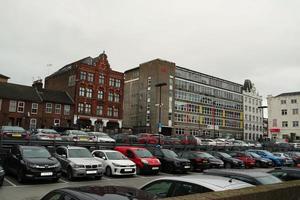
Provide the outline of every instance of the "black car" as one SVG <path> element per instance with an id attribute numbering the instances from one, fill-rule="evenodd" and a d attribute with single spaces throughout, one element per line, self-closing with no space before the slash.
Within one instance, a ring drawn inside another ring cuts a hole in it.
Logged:
<path id="1" fill-rule="evenodd" d="M 179 156 L 173 151 L 168 149 L 154 148 L 149 148 L 148 150 L 156 157 L 160 160 L 161 164 L 161 167 L 162 171 L 174 173 L 172 172 L 180 172 L 185 173 L 189 171 L 190 171 L 191 165 L 189 160 L 183 158 L 179 158 Z"/>
<path id="2" fill-rule="evenodd" d="M 238 159 L 234 158 L 228 154 L 223 152 L 212 151 L 208 153 L 210 153 L 210 154 L 219 159 L 221 159 L 224 163 L 224 167 L 227 168 L 245 168 L 244 162 Z"/>
<path id="3" fill-rule="evenodd" d="M 224 162 L 221 160 L 216 158 L 209 154 L 205 152 L 199 151 L 183 151 L 185 152 L 180 152 L 179 155 L 183 158 L 189 159 L 191 162 L 191 171 L 203 171 L 204 169 L 213 168 L 223 168 L 224 166 Z"/>
<path id="4" fill-rule="evenodd" d="M 296 165 L 299 164 L 300 164 L 300 152 L 292 151 L 288 152 L 285 153 L 290 156 L 293 160 Z"/>
<path id="5" fill-rule="evenodd" d="M 146 192 L 145 191 L 134 188 L 117 186 L 106 186 L 102 187 L 98 186 L 84 186 L 82 187 L 57 189 L 50 192 L 41 199 L 42 200 L 60 200 L 64 199 L 75 200 L 96 200 L 94 199 L 101 200 L 128 200 L 132 199 L 137 200 L 153 200 L 155 196 Z"/>
<path id="6" fill-rule="evenodd" d="M 234 169 L 236 170 L 228 169 L 210 169 L 204 171 L 204 174 L 209 175 L 219 176 L 226 177 L 238 180 L 254 185 L 263 185 L 270 184 L 281 183 L 282 181 L 278 178 L 270 174 L 263 172 L 258 172 L 240 169 Z"/>
<path id="7" fill-rule="evenodd" d="M 61 166 L 57 159 L 51 156 L 49 152 L 45 147 L 37 146 L 27 146 L 17 145 L 12 148 L 11 152 L 8 157 L 5 161 L 5 165 L 4 166 L 6 171 L 14 175 L 16 175 L 19 182 L 22 182 L 27 179 L 50 179 L 57 183 L 61 175 Z"/>
<path id="8" fill-rule="evenodd" d="M 271 171 L 267 172 L 271 174 L 277 177 L 284 181 L 295 180 L 300 180 L 300 168 L 292 167 L 283 167 L 281 168 L 276 168 Z"/>
<path id="9" fill-rule="evenodd" d="M 4 181 L 4 177 L 5 173 L 4 170 L 0 164 L 0 186 L 2 186 Z"/>
<path id="10" fill-rule="evenodd" d="M 261 167 L 265 168 L 272 167 L 273 165 L 273 164 L 272 160 L 265 158 L 263 158 L 259 155 L 254 152 L 245 152 L 249 155 L 254 159 L 255 159 L 256 163 L 256 167 Z"/>

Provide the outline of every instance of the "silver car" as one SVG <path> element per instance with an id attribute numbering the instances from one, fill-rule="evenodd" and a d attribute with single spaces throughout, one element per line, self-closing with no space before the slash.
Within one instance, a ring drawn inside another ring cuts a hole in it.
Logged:
<path id="1" fill-rule="evenodd" d="M 89 136 L 86 132 L 79 130 L 67 130 L 65 131 L 61 134 L 61 136 L 62 140 L 71 141 L 75 141 L 88 142 L 92 142 L 93 140 L 91 136 Z"/>
<path id="2" fill-rule="evenodd" d="M 59 133 L 57 132 L 53 129 L 38 129 L 34 131 L 33 131 L 30 137 L 30 139 L 37 140 L 62 140 L 62 139 Z"/>
<path id="3" fill-rule="evenodd" d="M 93 157 L 89 150 L 83 147 L 69 146 L 61 146 L 56 149 L 54 156 L 58 159 L 61 164 L 62 168 L 62 172 L 64 172 L 69 180 L 72 180 L 77 177 L 94 177 L 97 179 L 101 179 L 103 174 L 103 170 L 102 163 Z"/>

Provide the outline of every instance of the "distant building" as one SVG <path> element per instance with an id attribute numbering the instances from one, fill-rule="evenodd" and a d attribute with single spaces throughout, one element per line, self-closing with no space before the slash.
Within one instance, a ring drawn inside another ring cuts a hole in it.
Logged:
<path id="1" fill-rule="evenodd" d="M 263 113 L 262 102 L 262 98 L 256 90 L 253 83 L 249 80 L 245 80 L 244 87 L 243 86 L 244 106 L 244 140 L 258 140 L 258 139 L 263 137 Z"/>
<path id="2" fill-rule="evenodd" d="M 8 78 L 9 80 L 10 78 L 4 75 L 0 74 L 0 83 L 7 83 L 8 82 Z"/>
<path id="3" fill-rule="evenodd" d="M 109 132 L 118 132 L 122 128 L 123 106 L 123 100 L 124 74 L 111 69 L 105 53 L 101 53 L 98 57 L 93 58 L 91 57 L 87 57 L 67 65 L 63 67 L 45 79 L 45 87 L 49 89 L 59 90 L 68 92 L 74 100 L 75 104 L 75 111 L 73 121 L 73 123 L 78 125 L 81 128 L 91 129 Z"/>
<path id="4" fill-rule="evenodd" d="M 300 103 L 300 92 L 292 92 L 290 93 L 283 93 L 277 96 L 270 95 L 267 97 L 268 107 L 268 115 L 269 133 L 272 139 L 280 140 L 290 140 L 288 141 L 300 140 L 300 129 L 299 125 L 300 117 L 299 113 Z"/>
<path id="5" fill-rule="evenodd" d="M 264 118 L 263 121 L 263 137 L 265 138 L 269 138 L 268 131 L 268 118 Z"/>
<path id="6" fill-rule="evenodd" d="M 191 70 L 177 66 L 175 63 L 157 59 L 141 64 L 137 67 L 126 71 L 125 74 L 124 100 L 124 126 L 133 128 L 135 133 L 142 132 L 158 133 L 159 99 L 160 93 L 157 84 L 166 83 L 162 88 L 161 101 L 162 99 L 162 132 L 164 135 L 179 134 L 189 134 L 198 135 L 204 137 L 234 137 L 239 139 L 243 139 L 243 102 L 242 85 L 229 81 Z"/>
<path id="7" fill-rule="evenodd" d="M 56 91 L 47 89 L 43 89 L 43 85 L 41 80 L 39 80 L 34 82 L 33 86 L 27 86 L 4 82 L 0 83 L 0 126 L 7 125 L 20 126 L 26 129 L 46 128 L 59 127 L 69 127 L 72 125 L 73 109 L 73 101 L 71 97 L 65 92 L 61 91 Z"/>

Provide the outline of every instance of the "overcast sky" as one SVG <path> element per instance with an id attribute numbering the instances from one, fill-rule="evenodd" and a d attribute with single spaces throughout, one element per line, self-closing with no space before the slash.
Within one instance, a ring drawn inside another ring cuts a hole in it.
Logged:
<path id="1" fill-rule="evenodd" d="M 245 79 L 250 79 L 254 82 L 257 89 L 264 97 L 269 94 L 276 95 L 283 92 L 300 91 L 300 0 L 294 0 L 159 0 L 25 0 L 0 0 L 1 4 L 0 11 L 0 73 L 11 77 L 10 82 L 30 85 L 33 78 L 42 77 L 57 70 L 67 64 L 88 56 L 96 57 L 105 49 L 112 68 L 123 72 L 128 69 L 135 67 L 139 64 L 156 58 L 160 58 L 174 62 L 178 65 L 232 81 L 243 84 Z"/>

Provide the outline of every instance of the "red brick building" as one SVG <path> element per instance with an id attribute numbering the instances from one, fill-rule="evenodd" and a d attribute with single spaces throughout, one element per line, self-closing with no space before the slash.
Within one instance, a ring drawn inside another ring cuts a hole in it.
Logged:
<path id="1" fill-rule="evenodd" d="M 86 128 L 109 132 L 118 132 L 122 126 L 123 107 L 124 75 L 123 73 L 115 71 L 111 69 L 105 53 L 101 53 L 98 57 L 93 58 L 91 57 L 87 57 L 67 65 L 57 71 L 45 79 L 45 87 L 49 89 L 59 90 L 68 92 L 74 100 L 75 104 L 74 123 L 82 128 Z"/>
<path id="2" fill-rule="evenodd" d="M 21 126 L 26 129 L 44 128 L 63 127 L 70 127 L 72 124 L 73 115 L 74 111 L 74 107 L 72 98 L 65 92 L 61 91 L 55 91 L 41 88 L 43 85 L 41 80 L 34 82 L 33 87 L 29 86 L 21 85 L 9 83 L 6 81 L 0 82 L 0 126 L 5 125 Z"/>

